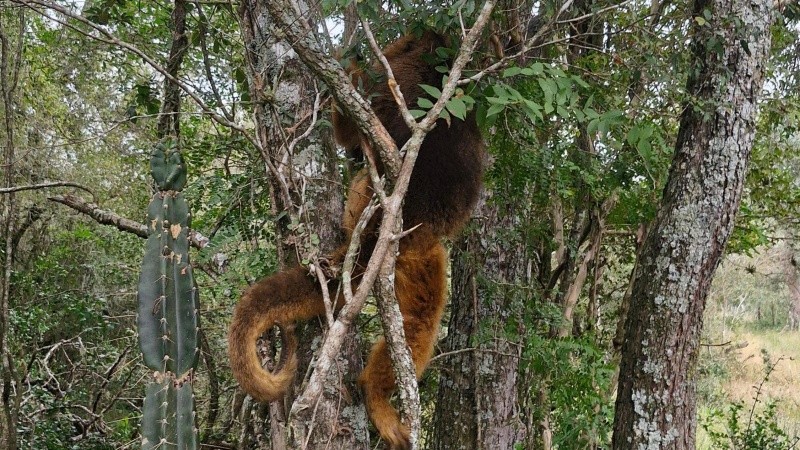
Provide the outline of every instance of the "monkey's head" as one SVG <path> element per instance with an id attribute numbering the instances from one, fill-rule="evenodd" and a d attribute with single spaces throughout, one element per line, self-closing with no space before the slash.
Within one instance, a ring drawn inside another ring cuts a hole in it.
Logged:
<path id="1" fill-rule="evenodd" d="M 441 65 L 443 59 L 436 49 L 440 47 L 450 47 L 448 39 L 432 31 L 426 31 L 420 35 L 410 34 L 403 37 L 388 46 L 383 52 L 402 91 L 409 108 L 415 108 L 418 98 L 427 95 L 418 85 L 422 84 L 440 86 L 443 75 L 435 70 L 436 65 Z M 351 75 L 352 85 L 364 90 L 380 120 L 392 134 L 393 129 L 406 128 L 398 112 L 398 108 L 386 82 L 386 71 L 380 61 L 373 62 L 371 69 L 366 70 L 355 60 L 351 58 L 347 72 Z M 338 106 L 334 104 L 333 117 L 334 137 L 350 158 L 361 160 L 361 136 L 355 124 L 345 116 Z"/>
<path id="2" fill-rule="evenodd" d="M 417 85 L 421 84 L 427 84 L 439 87 L 443 75 L 435 70 L 436 66 L 444 64 L 449 58 L 449 52 L 437 52 L 437 48 L 449 48 L 449 40 L 436 32 L 426 31 L 420 36 L 410 34 L 403 37 L 391 44 L 384 50 L 384 54 L 390 65 L 396 79 L 402 90 L 409 107 L 414 106 L 421 91 Z M 382 86 L 375 90 L 382 94 L 388 94 L 388 88 L 386 87 L 383 67 L 379 63 L 374 65 L 374 70 L 381 75 Z M 407 92 L 413 94 L 408 96 Z"/>
<path id="3" fill-rule="evenodd" d="M 450 47 L 450 40 L 432 30 L 424 31 L 421 36 L 414 34 L 409 34 L 402 37 L 387 47 L 383 52 L 390 64 L 395 59 L 399 57 L 406 58 L 424 58 L 424 55 L 435 53 L 436 49 L 440 47 Z"/>

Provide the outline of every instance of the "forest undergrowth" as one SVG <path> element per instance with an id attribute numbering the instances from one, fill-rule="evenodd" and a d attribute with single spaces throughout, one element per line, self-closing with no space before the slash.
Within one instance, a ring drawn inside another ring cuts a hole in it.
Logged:
<path id="1" fill-rule="evenodd" d="M 737 255 L 729 256 L 717 272 L 705 317 L 703 345 L 698 364 L 698 450 L 769 448 L 782 449 L 797 448 L 800 434 L 800 331 L 791 328 L 789 317 L 792 304 L 791 292 L 787 285 L 780 257 L 781 247 L 777 247 L 749 256 Z M 765 436 L 766 442 L 742 442 L 737 436 Z M 731 419 L 735 416 L 738 420 L 738 425 L 732 425 Z"/>

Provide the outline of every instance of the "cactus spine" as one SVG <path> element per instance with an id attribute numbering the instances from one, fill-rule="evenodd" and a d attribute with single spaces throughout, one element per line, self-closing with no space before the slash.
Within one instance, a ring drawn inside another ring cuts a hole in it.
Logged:
<path id="1" fill-rule="evenodd" d="M 190 216 L 188 206 L 180 192 L 186 184 L 186 167 L 179 151 L 158 144 L 151 155 L 151 173 L 159 188 L 148 207 L 147 222 L 149 234 L 147 240 L 138 289 L 138 308 L 137 323 L 140 346 L 145 364 L 154 371 L 154 380 L 147 386 L 142 419 L 142 449 L 169 449 L 188 450 L 198 448 L 198 443 L 192 387 L 193 373 L 199 356 L 198 339 L 198 296 L 189 261 L 189 238 Z"/>

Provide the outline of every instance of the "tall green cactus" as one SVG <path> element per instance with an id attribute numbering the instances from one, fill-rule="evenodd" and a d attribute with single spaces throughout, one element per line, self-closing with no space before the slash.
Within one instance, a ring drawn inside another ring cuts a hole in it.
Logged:
<path id="1" fill-rule="evenodd" d="M 155 372 L 153 382 L 147 387 L 142 422 L 142 449 L 169 449 L 188 450 L 197 448 L 198 444 L 192 388 L 193 374 L 198 358 L 198 296 L 189 261 L 189 238 L 190 216 L 188 206 L 180 192 L 186 182 L 186 167 L 179 151 L 158 144 L 151 155 L 151 173 L 160 190 L 154 196 L 148 208 L 147 226 L 149 231 L 138 289 L 138 311 L 137 322 L 140 344 L 145 364 Z"/>

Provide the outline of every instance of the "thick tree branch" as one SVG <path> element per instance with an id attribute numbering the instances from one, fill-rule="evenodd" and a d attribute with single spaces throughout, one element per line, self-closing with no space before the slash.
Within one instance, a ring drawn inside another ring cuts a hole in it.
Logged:
<path id="1" fill-rule="evenodd" d="M 449 80 L 444 87 L 441 96 L 422 122 L 412 124 L 412 136 L 403 148 L 405 155 L 401 164 L 396 145 L 364 99 L 359 95 L 338 63 L 330 56 L 323 54 L 313 32 L 305 21 L 294 13 L 298 9 L 287 1 L 271 1 L 266 4 L 281 33 L 292 45 L 298 55 L 310 69 L 327 83 L 339 105 L 356 123 L 368 141 L 366 148 L 375 143 L 390 180 L 396 180 L 392 194 L 383 201 L 384 212 L 379 231 L 379 238 L 356 293 L 348 301 L 331 327 L 318 359 L 316 368 L 305 391 L 292 407 L 293 413 L 313 406 L 322 391 L 323 383 L 339 352 L 345 331 L 363 306 L 366 297 L 379 274 L 381 274 L 381 290 L 385 295 L 393 297 L 393 277 L 397 240 L 393 237 L 402 231 L 401 206 L 420 147 L 425 135 L 434 125 L 446 103 L 454 93 L 463 68 L 472 57 L 478 39 L 489 18 L 495 2 L 490 0 L 485 3 L 475 24 L 464 40 L 460 51 L 454 62 Z M 390 348 L 398 380 L 405 411 L 414 410 L 405 416 L 410 420 L 413 442 L 419 428 L 419 403 L 414 366 L 403 334 L 402 321 L 396 302 L 388 301 L 390 310 L 385 318 L 389 323 L 387 327 L 397 329 L 399 336 L 389 333 Z M 396 81 L 390 74 L 388 82 L 393 91 L 399 91 Z M 401 110 L 406 109 L 401 97 L 395 93 Z M 394 322 L 400 323 L 400 327 L 391 327 Z"/>
<path id="2" fill-rule="evenodd" d="M 143 238 L 148 238 L 147 225 L 121 216 L 111 211 L 103 209 L 96 204 L 85 200 L 81 197 L 74 195 L 66 194 L 48 197 L 49 200 L 65 205 L 79 212 L 88 216 L 100 224 L 113 226 L 122 231 L 134 234 Z M 208 245 L 209 239 L 196 231 L 192 230 L 189 237 L 191 245 L 197 249 L 201 249 Z"/>
<path id="3" fill-rule="evenodd" d="M 327 84 L 338 104 L 355 122 L 370 144 L 379 152 L 386 171 L 392 179 L 396 178 L 400 170 L 400 159 L 396 144 L 377 117 L 371 110 L 368 102 L 360 95 L 339 63 L 331 55 L 327 55 L 316 38 L 316 34 L 307 21 L 295 14 L 297 7 L 287 0 L 265 2 L 270 14 L 279 26 L 277 32 L 289 42 L 300 58 L 309 68 Z"/>

